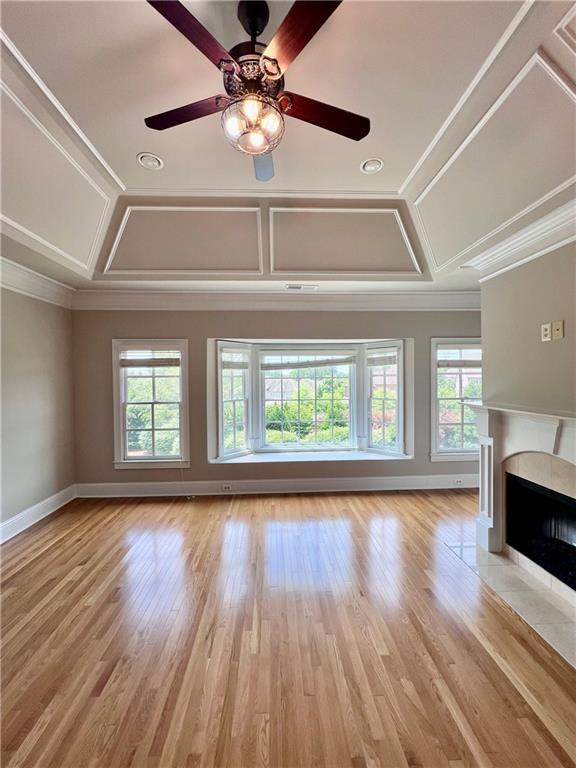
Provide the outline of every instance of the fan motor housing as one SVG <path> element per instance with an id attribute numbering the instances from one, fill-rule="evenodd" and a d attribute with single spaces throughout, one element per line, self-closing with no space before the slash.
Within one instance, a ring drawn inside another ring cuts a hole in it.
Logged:
<path id="1" fill-rule="evenodd" d="M 239 65 L 239 73 L 226 71 L 223 73 L 224 87 L 228 95 L 232 97 L 239 97 L 250 94 L 257 94 L 274 99 L 284 90 L 284 78 L 272 79 L 265 77 L 259 62 L 266 48 L 266 44 L 252 41 L 245 41 L 234 46 L 230 51 L 230 55 Z"/>

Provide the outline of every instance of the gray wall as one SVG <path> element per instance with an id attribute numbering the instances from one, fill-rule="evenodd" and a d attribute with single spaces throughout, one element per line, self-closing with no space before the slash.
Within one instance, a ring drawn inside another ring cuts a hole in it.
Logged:
<path id="1" fill-rule="evenodd" d="M 2 425 L 2 494 L 1 519 L 5 520 L 71 485 L 75 482 L 72 359 L 72 311 L 7 290 L 1 290 L 1 349 Z"/>
<path id="2" fill-rule="evenodd" d="M 480 313 L 476 312 L 291 312 L 77 311 L 74 315 L 74 369 L 76 400 L 76 453 L 77 483 L 110 482 L 324 477 L 462 473 L 477 472 L 477 462 L 430 463 L 430 338 L 436 336 L 480 336 Z M 207 339 L 220 337 L 339 339 L 413 337 L 415 341 L 415 460 L 378 462 L 374 461 L 220 465 L 210 464 L 207 459 L 207 432 L 206 383 Z M 113 338 L 163 338 L 189 338 L 191 467 L 187 470 L 152 469 L 142 470 L 115 470 L 113 466 L 113 406 L 111 342 Z"/>
<path id="3" fill-rule="evenodd" d="M 573 243 L 482 284 L 483 398 L 488 405 L 561 415 L 576 415 L 576 251 Z M 540 327 L 542 323 L 561 319 L 565 320 L 565 339 L 542 343 L 540 339 Z"/>

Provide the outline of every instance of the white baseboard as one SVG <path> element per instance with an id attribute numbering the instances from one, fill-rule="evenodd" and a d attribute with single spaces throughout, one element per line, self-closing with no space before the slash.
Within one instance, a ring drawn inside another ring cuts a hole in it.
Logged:
<path id="1" fill-rule="evenodd" d="M 5 542 L 37 522 L 56 511 L 64 505 L 76 498 L 77 494 L 75 485 L 71 485 L 66 488 L 26 509 L 14 516 L 4 521 L 0 525 L 0 542 Z"/>
<path id="2" fill-rule="evenodd" d="M 478 474 L 455 474 L 451 475 L 435 475 L 383 477 L 314 478 L 218 481 L 82 483 L 70 486 L 1 523 L 0 528 L 0 542 L 5 542 L 76 498 L 93 498 L 218 495 L 343 492 L 364 491 L 381 491 L 468 488 L 478 488 Z"/>
<path id="3" fill-rule="evenodd" d="M 217 495 L 333 492 L 403 490 L 478 488 L 478 474 L 470 474 L 379 477 L 309 478 L 218 481 L 136 482 L 119 482 L 88 484 L 80 484 L 76 485 L 78 497 L 122 497 L 187 495 Z"/>

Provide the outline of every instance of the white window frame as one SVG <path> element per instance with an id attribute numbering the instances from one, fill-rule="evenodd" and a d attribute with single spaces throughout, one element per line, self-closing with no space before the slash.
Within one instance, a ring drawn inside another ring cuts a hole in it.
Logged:
<path id="1" fill-rule="evenodd" d="M 218 463 L 248 455 L 263 454 L 326 454 L 326 459 L 347 453 L 354 454 L 360 452 L 376 454 L 383 459 L 413 459 L 413 415 L 414 401 L 412 340 L 395 339 L 369 342 L 348 341 L 330 342 L 305 342 L 301 340 L 263 343 L 258 341 L 242 340 L 216 340 L 216 363 L 209 390 L 217 395 L 216 411 L 217 421 L 215 440 L 209 436 L 209 461 Z M 265 445 L 264 396 L 264 372 L 259 365 L 263 354 L 288 353 L 322 354 L 331 355 L 338 353 L 356 356 L 356 364 L 352 366 L 350 381 L 350 442 L 346 445 Z M 366 354 L 369 349 L 396 348 L 398 356 L 398 437 L 396 449 L 370 445 L 369 418 L 369 378 L 366 363 Z M 251 389 L 247 410 L 248 416 L 247 449 L 238 452 L 224 451 L 221 387 L 221 354 L 222 350 L 235 351 L 251 351 L 249 379 Z M 209 413 L 213 407 L 209 396 Z M 212 385 L 216 373 L 216 387 Z"/>
<path id="2" fill-rule="evenodd" d="M 188 339 L 112 339 L 114 426 L 114 469 L 185 468 L 190 467 L 189 436 L 189 402 L 188 379 Z M 180 412 L 181 456 L 177 458 L 161 459 L 157 457 L 132 459 L 126 456 L 125 447 L 125 427 L 120 356 L 123 351 L 140 350 L 164 351 L 175 350 L 180 351 Z"/>
<path id="3" fill-rule="evenodd" d="M 367 446 L 370 451 L 390 455 L 405 455 L 406 451 L 406 412 L 405 404 L 406 400 L 405 383 L 405 349 L 404 340 L 392 340 L 383 342 L 364 344 L 365 354 L 371 351 L 381 349 L 396 349 L 397 353 L 398 381 L 397 416 L 397 441 L 395 450 L 371 444 L 371 426 L 370 422 L 372 410 L 371 406 L 370 375 L 368 363 L 364 364 L 365 378 L 365 395 L 367 420 L 366 425 L 366 434 Z"/>
<path id="4" fill-rule="evenodd" d="M 339 446 L 333 445 L 271 445 L 265 443 L 265 421 L 263 417 L 265 401 L 264 393 L 265 389 L 265 377 L 260 365 L 260 359 L 265 354 L 286 354 L 288 350 L 290 354 L 320 354 L 332 355 L 336 353 L 357 356 L 357 345 L 351 344 L 326 345 L 304 344 L 300 341 L 291 346 L 287 344 L 282 346 L 267 345 L 258 347 L 258 364 L 257 369 L 259 376 L 259 396 L 255 402 L 254 410 L 257 414 L 257 428 L 258 442 L 255 452 L 266 453 L 325 452 L 337 452 L 358 450 L 357 442 L 356 411 L 355 405 L 357 401 L 356 375 L 358 363 L 352 366 L 350 378 L 350 438 L 348 444 Z"/>
<path id="5" fill-rule="evenodd" d="M 224 459 L 230 459 L 252 453 L 253 436 L 252 431 L 252 392 L 249 391 L 252 385 L 253 350 L 252 345 L 234 341 L 218 340 L 217 345 L 217 397 L 218 419 L 218 455 Z M 247 396 L 245 400 L 246 426 L 246 436 L 247 448 L 242 450 L 229 450 L 225 449 L 224 436 L 223 402 L 222 393 L 222 355 L 224 351 L 235 352 L 248 352 L 248 369 L 246 379 Z"/>
<path id="6" fill-rule="evenodd" d="M 481 337 L 451 337 L 447 338 L 435 337 L 431 339 L 430 355 L 431 359 L 431 406 L 430 410 L 431 416 L 431 449 L 430 458 L 432 462 L 469 461 L 477 461 L 479 457 L 479 450 L 460 450 L 452 451 L 445 449 L 440 449 L 438 443 L 439 434 L 438 429 L 438 379 L 437 352 L 439 346 L 450 345 L 463 347 L 477 346 L 481 348 Z M 482 360 L 478 367 L 482 368 Z"/>

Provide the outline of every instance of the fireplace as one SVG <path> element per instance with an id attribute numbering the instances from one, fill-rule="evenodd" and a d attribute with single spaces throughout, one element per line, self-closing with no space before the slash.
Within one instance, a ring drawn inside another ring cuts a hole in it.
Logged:
<path id="1" fill-rule="evenodd" d="M 563 494 L 506 471 L 506 543 L 570 587 L 576 590 L 576 499 Z"/>

